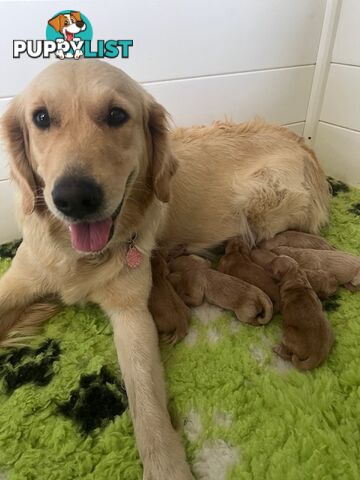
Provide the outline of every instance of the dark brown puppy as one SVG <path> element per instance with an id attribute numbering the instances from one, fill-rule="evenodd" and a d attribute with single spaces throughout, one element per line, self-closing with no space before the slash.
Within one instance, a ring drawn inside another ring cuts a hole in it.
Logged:
<path id="1" fill-rule="evenodd" d="M 334 342 L 335 338 L 330 325 L 322 310 L 321 303 L 311 286 L 305 274 L 294 260 L 285 256 L 279 256 L 265 267 L 279 283 L 280 289 L 281 309 L 283 317 L 283 339 L 282 343 L 274 347 L 274 351 L 284 359 L 291 360 L 294 366 L 301 370 L 307 370 L 317 367 L 325 360 Z"/>
<path id="2" fill-rule="evenodd" d="M 339 284 L 344 286 L 352 291 L 360 291 L 360 257 L 336 250 L 327 251 L 323 250 L 309 250 L 286 247 L 277 247 L 273 251 L 279 255 L 286 255 L 292 258 L 294 258 L 301 267 L 307 269 L 325 270 L 329 274 L 335 276 Z"/>
<path id="3" fill-rule="evenodd" d="M 273 312 L 273 306 L 271 301 L 267 295 L 258 288 L 239 279 L 211 269 L 210 261 L 194 255 L 189 255 L 176 258 L 170 262 L 169 266 L 172 273 L 167 277 L 181 298 L 190 306 L 199 306 L 205 299 L 210 303 L 233 311 L 238 319 L 246 323 L 250 323 L 256 325 L 268 323 L 271 320 Z"/>
<path id="4" fill-rule="evenodd" d="M 190 310 L 176 292 L 169 281 L 167 279 L 167 275 L 170 273 L 166 262 L 161 253 L 154 251 L 151 259 L 153 283 L 151 293 L 149 299 L 149 309 L 153 317 L 159 333 L 166 334 L 166 339 L 174 343 L 180 341 L 187 333 L 191 314 Z"/>
<path id="5" fill-rule="evenodd" d="M 288 231 L 282 232 L 276 235 L 271 239 L 263 241 L 259 244 L 259 248 L 271 250 L 274 248 L 281 246 L 287 246 L 297 248 L 311 249 L 324 250 L 334 250 L 334 248 L 323 238 L 319 236 L 312 234 L 289 230 Z"/>
<path id="6" fill-rule="evenodd" d="M 240 238 L 236 237 L 228 241 L 225 248 L 225 255 L 221 257 L 220 261 L 217 267 L 218 271 L 238 278 L 259 288 L 267 294 L 274 304 L 274 313 L 278 312 L 280 305 L 279 288 L 269 273 L 264 270 L 264 268 L 256 264 L 250 257 L 250 249 Z"/>
<path id="7" fill-rule="evenodd" d="M 304 271 L 312 287 L 317 294 L 320 299 L 324 299 L 334 294 L 337 290 L 340 284 L 337 279 L 334 275 L 324 270 L 305 269 L 305 267 Z M 277 257 L 276 253 L 263 249 L 255 249 L 251 251 L 251 257 L 253 261 L 264 268 L 269 263 Z"/>

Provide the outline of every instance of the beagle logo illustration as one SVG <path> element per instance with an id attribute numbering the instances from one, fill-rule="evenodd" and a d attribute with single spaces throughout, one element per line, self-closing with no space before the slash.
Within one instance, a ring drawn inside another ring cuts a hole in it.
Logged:
<path id="1" fill-rule="evenodd" d="M 85 15 L 79 11 L 71 10 L 65 10 L 58 13 L 48 20 L 48 24 L 46 30 L 46 40 L 13 40 L 13 58 L 20 58 L 23 54 L 33 58 L 49 58 L 54 55 L 61 60 L 65 59 L 96 58 L 115 58 L 120 55 L 123 58 L 129 58 L 129 48 L 133 46 L 133 40 L 98 40 L 92 43 L 93 35 L 93 31 L 91 23 Z"/>

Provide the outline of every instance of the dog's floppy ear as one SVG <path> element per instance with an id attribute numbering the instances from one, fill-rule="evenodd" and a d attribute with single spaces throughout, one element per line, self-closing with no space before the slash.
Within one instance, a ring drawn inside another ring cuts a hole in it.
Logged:
<path id="1" fill-rule="evenodd" d="M 281 280 L 285 274 L 296 267 L 296 262 L 292 259 L 286 256 L 278 256 L 269 263 L 263 268 L 271 274 L 273 278 L 277 280 Z"/>
<path id="2" fill-rule="evenodd" d="M 54 28 L 57 32 L 60 32 L 61 28 L 61 24 L 60 19 L 62 14 L 60 14 L 55 17 L 54 17 L 48 21 L 48 24 Z"/>
<path id="3" fill-rule="evenodd" d="M 76 21 L 79 21 L 83 20 L 81 18 L 81 13 L 78 11 L 72 11 L 71 10 L 70 15 L 74 17 Z"/>
<path id="4" fill-rule="evenodd" d="M 250 255 L 250 249 L 243 240 L 242 240 L 238 237 L 233 237 L 228 240 L 225 247 L 225 254 L 238 253 L 240 253 L 244 255 Z"/>
<path id="5" fill-rule="evenodd" d="M 150 105 L 148 111 L 148 120 L 146 128 L 149 136 L 148 142 L 149 154 L 149 174 L 151 186 L 157 198 L 163 202 L 168 202 L 170 198 L 170 185 L 172 176 L 175 174 L 177 167 L 177 161 L 171 151 L 169 138 L 167 112 L 161 105 L 153 101 Z"/>
<path id="6" fill-rule="evenodd" d="M 10 156 L 10 167 L 11 177 L 16 183 L 20 190 L 22 197 L 22 205 L 24 213 L 28 214 L 32 213 L 35 207 L 35 201 L 37 189 L 37 185 L 34 173 L 30 164 L 27 153 L 27 134 L 22 115 L 14 101 L 2 118 L 2 131 L 7 149 Z"/>

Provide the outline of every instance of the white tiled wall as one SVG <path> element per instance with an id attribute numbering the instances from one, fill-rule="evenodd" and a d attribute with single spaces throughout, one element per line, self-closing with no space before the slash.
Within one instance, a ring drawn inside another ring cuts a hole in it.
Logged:
<path id="1" fill-rule="evenodd" d="M 177 126 L 209 122 L 227 117 L 240 122 L 258 114 L 271 121 L 286 124 L 302 135 L 326 4 L 326 0 L 209 0 L 134 0 L 130 2 L 87 0 L 78 0 L 76 4 L 62 1 L 18 1 L 0 1 L 0 16 L 3 20 L 0 32 L 0 111 L 5 108 L 10 98 L 18 93 L 50 60 L 12 59 L 12 40 L 16 38 L 44 38 L 47 20 L 60 10 L 75 8 L 83 12 L 91 21 L 95 38 L 129 38 L 135 40 L 128 59 L 114 59 L 114 63 L 142 83 L 170 111 Z M 10 205 L 7 158 L 0 149 L 0 242 L 13 238 L 16 232 L 13 212 Z"/>
<path id="2" fill-rule="evenodd" d="M 360 0 L 343 0 L 329 74 L 315 143 L 315 147 L 319 157 L 328 173 L 354 185 L 360 185 Z"/>

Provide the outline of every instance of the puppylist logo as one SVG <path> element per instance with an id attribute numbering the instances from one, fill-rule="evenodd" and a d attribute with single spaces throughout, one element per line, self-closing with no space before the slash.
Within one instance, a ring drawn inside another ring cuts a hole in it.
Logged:
<path id="1" fill-rule="evenodd" d="M 90 22 L 84 14 L 78 11 L 66 10 L 58 13 L 49 20 L 46 30 L 46 40 L 13 40 L 13 57 L 16 59 L 24 55 L 34 58 L 55 56 L 60 59 L 71 58 L 77 60 L 82 57 L 87 58 L 115 58 L 120 55 L 123 58 L 129 58 L 129 48 L 133 46 L 133 40 L 97 40 L 96 45 L 92 44 L 93 30 Z"/>

